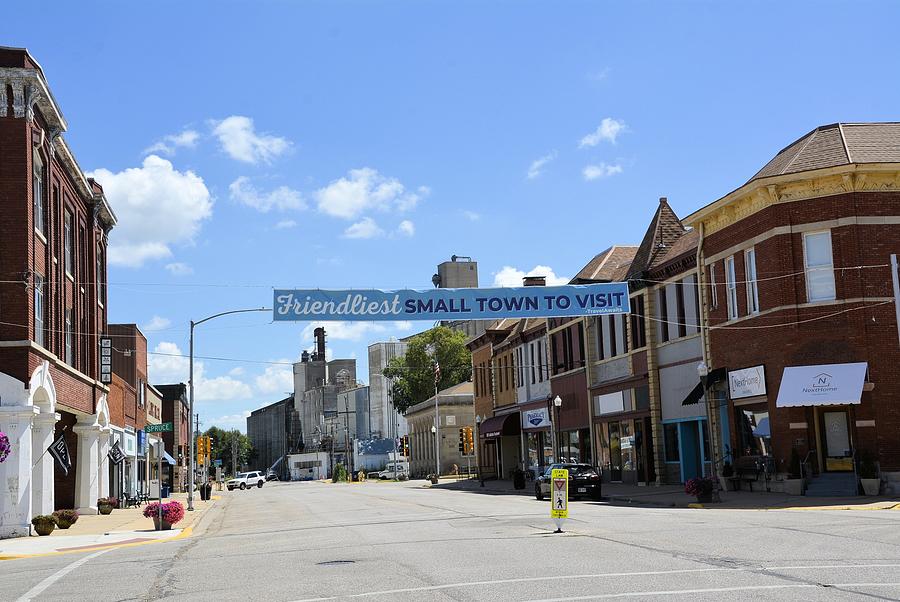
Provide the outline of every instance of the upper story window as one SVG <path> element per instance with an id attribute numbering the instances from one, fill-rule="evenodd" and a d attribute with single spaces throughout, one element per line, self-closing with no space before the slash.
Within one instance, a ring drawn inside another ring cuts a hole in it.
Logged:
<path id="1" fill-rule="evenodd" d="M 666 287 L 664 286 L 657 290 L 658 296 L 659 319 L 660 333 L 660 342 L 667 342 L 669 339 L 669 311 L 666 291 Z"/>
<path id="2" fill-rule="evenodd" d="M 536 347 L 537 363 L 537 382 L 543 382 L 545 378 L 545 365 L 543 362 L 545 351 L 542 339 L 535 342 Z"/>
<path id="3" fill-rule="evenodd" d="M 43 163 L 37 151 L 35 151 L 33 157 L 33 202 L 34 224 L 35 229 L 46 237 L 44 206 L 44 170 Z"/>
<path id="4" fill-rule="evenodd" d="M 552 359 L 551 366 L 553 374 L 560 374 L 583 366 L 582 354 L 583 342 L 583 323 L 579 321 L 553 334 L 551 338 L 551 355 Z"/>
<path id="5" fill-rule="evenodd" d="M 836 294 L 834 277 L 831 232 L 806 233 L 803 238 L 804 248 L 804 258 L 807 294 L 807 298 L 809 302 L 832 300 L 836 299 Z"/>
<path id="6" fill-rule="evenodd" d="M 516 368 L 517 376 L 517 386 L 521 387 L 525 385 L 525 380 L 524 373 L 525 369 L 524 354 L 524 346 L 520 346 L 516 348 L 517 364 Z"/>
<path id="7" fill-rule="evenodd" d="M 630 318 L 631 335 L 632 347 L 636 350 L 646 346 L 646 324 L 644 300 L 644 295 L 639 295 L 631 299 L 631 308 L 632 312 Z"/>
<path id="8" fill-rule="evenodd" d="M 144 407 L 145 403 L 145 391 L 144 382 L 141 378 L 138 381 L 138 403 L 140 407 Z"/>
<path id="9" fill-rule="evenodd" d="M 64 219 L 64 266 L 66 274 L 72 276 L 74 273 L 74 241 L 73 218 L 72 213 L 66 209 Z"/>
<path id="10" fill-rule="evenodd" d="M 755 247 L 745 251 L 745 264 L 747 299 L 748 314 L 754 314 L 759 312 L 759 298 L 757 280 L 757 272 L 755 254 Z"/>
<path id="11" fill-rule="evenodd" d="M 712 309 L 716 309 L 718 307 L 717 284 L 716 277 L 715 262 L 709 266 L 710 304 Z"/>
<path id="12" fill-rule="evenodd" d="M 38 274 L 34 274 L 34 342 L 42 347 L 45 346 L 45 339 L 44 316 L 45 312 L 44 293 L 44 280 L 42 276 Z"/>
<path id="13" fill-rule="evenodd" d="M 105 284 L 103 281 L 103 252 L 102 245 L 98 243 L 96 254 L 96 286 L 98 303 L 102 305 L 105 303 Z"/>
<path id="14" fill-rule="evenodd" d="M 597 335 L 597 355 L 600 360 L 612 358 L 624 354 L 628 352 L 626 325 L 628 320 L 624 314 L 612 315 L 601 316 L 596 319 Z"/>
<path id="15" fill-rule="evenodd" d="M 738 317 L 737 292 L 737 287 L 735 271 L 734 256 L 731 256 L 725 259 L 725 282 L 728 319 L 734 319 Z"/>
<path id="16" fill-rule="evenodd" d="M 74 366 L 73 328 L 73 311 L 71 308 L 65 310 L 64 337 L 64 361 L 71 366 Z"/>

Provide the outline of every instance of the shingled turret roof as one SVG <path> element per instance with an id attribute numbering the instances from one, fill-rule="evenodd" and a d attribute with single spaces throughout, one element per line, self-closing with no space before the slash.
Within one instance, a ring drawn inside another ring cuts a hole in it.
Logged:
<path id="1" fill-rule="evenodd" d="M 900 162 L 900 123 L 887 122 L 885 123 L 837 123 L 818 127 L 783 149 L 749 180 L 751 181 L 762 178 L 857 163 L 883 163 Z"/>
<path id="2" fill-rule="evenodd" d="M 659 201 L 659 205 L 640 245 L 627 275 L 627 280 L 638 278 L 653 266 L 659 265 L 663 258 L 670 255 L 677 242 L 689 232 L 668 204 L 667 199 L 663 196 Z"/>

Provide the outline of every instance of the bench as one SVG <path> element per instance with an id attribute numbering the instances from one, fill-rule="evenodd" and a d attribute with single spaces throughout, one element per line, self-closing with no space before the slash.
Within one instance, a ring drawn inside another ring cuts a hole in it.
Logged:
<path id="1" fill-rule="evenodd" d="M 733 469 L 735 473 L 726 479 L 735 485 L 736 490 L 740 490 L 743 482 L 748 483 L 751 493 L 753 490 L 753 483 L 759 481 L 759 477 L 763 472 L 759 459 L 755 456 L 744 456 L 736 459 Z"/>

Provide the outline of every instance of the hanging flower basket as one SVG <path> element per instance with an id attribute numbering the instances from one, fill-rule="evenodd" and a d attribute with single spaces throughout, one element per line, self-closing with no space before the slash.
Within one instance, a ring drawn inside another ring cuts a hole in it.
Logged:
<path id="1" fill-rule="evenodd" d="M 11 445 L 8 436 L 0 430 L 0 463 L 4 462 L 8 456 L 11 450 Z"/>

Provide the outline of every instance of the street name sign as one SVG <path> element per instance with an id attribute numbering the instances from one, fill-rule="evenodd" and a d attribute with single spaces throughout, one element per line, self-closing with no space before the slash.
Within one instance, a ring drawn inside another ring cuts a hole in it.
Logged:
<path id="1" fill-rule="evenodd" d="M 148 433 L 152 433 L 173 432 L 173 421 L 156 424 L 147 424 L 143 430 Z"/>
<path id="2" fill-rule="evenodd" d="M 628 284 L 621 282 L 582 285 L 523 287 L 410 290 L 366 290 L 274 289 L 273 320 L 278 321 L 326 321 L 331 320 L 376 321 L 440 320 L 561 317 L 615 314 L 625 314 L 630 312 Z"/>
<path id="3" fill-rule="evenodd" d="M 561 527 L 564 519 L 568 518 L 568 470 L 564 469 L 553 469 L 551 475 L 551 517 L 555 520 L 557 527 L 557 532 L 562 532 Z"/>

